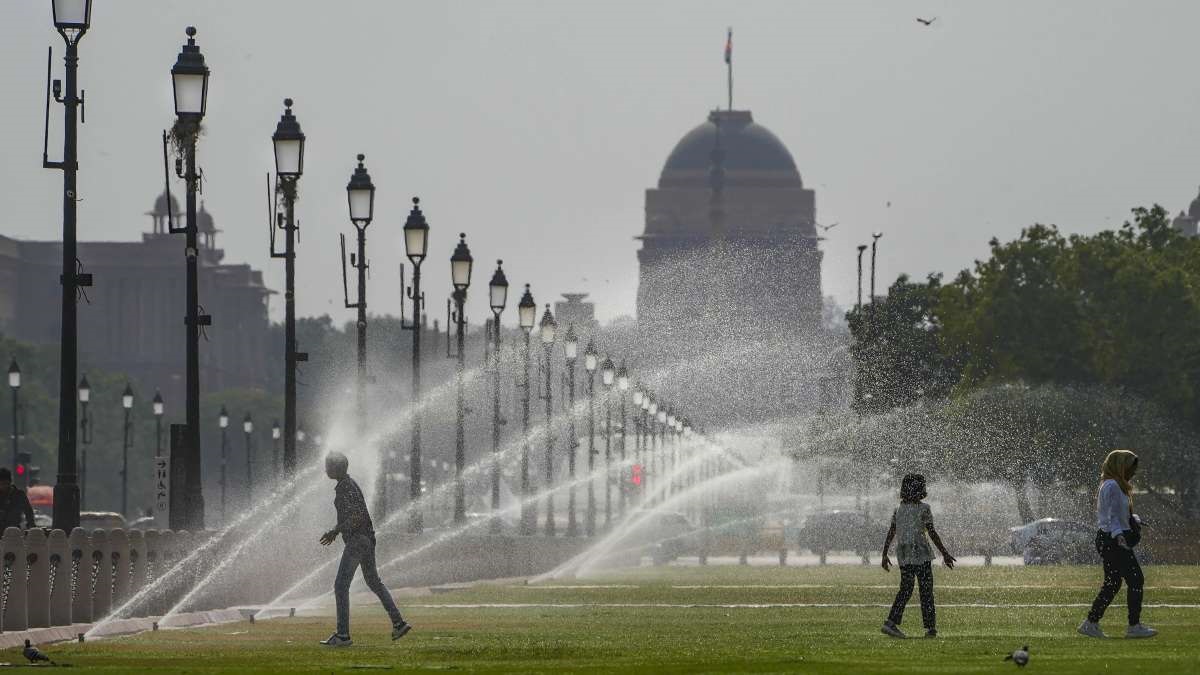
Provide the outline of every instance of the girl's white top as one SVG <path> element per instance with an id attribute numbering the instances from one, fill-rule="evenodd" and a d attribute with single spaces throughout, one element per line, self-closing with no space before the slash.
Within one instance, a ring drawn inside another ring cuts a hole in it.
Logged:
<path id="1" fill-rule="evenodd" d="M 893 525 L 896 531 L 896 555 L 900 566 L 913 565 L 922 565 L 935 559 L 926 532 L 927 528 L 933 526 L 932 513 L 928 504 L 919 501 L 918 503 L 901 503 L 893 514 Z"/>
<path id="2" fill-rule="evenodd" d="M 1106 479 L 1101 483 L 1097 505 L 1097 528 L 1115 538 L 1115 537 L 1123 532 L 1131 529 L 1129 521 L 1130 507 L 1129 499 L 1115 479 Z"/>

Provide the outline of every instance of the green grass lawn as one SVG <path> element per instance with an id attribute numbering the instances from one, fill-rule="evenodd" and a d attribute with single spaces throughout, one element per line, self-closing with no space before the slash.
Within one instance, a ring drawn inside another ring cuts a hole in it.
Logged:
<path id="1" fill-rule="evenodd" d="M 732 672 L 915 673 L 984 673 L 1013 671 L 1002 655 L 1028 643 L 1033 659 L 1026 671 L 1052 673 L 1200 673 L 1200 567 L 1148 567 L 1146 602 L 1150 605 L 1193 605 L 1146 608 L 1143 619 L 1162 631 L 1156 639 L 1138 641 L 1085 639 L 1073 632 L 1087 609 L 1055 606 L 1090 603 L 1100 572 L 1095 568 L 1008 568 L 935 570 L 940 638 L 898 641 L 877 632 L 891 599 L 899 575 L 860 567 L 792 568 L 709 567 L 628 570 L 588 580 L 531 585 L 485 584 L 454 591 L 400 597 L 401 609 L 416 629 L 397 644 L 390 643 L 386 618 L 372 596 L 356 596 L 352 647 L 332 651 L 316 643 L 332 631 L 332 613 L 186 630 L 166 630 L 124 638 L 48 647 L 50 655 L 79 669 L 113 672 L 267 673 L 272 672 L 344 672 L 362 668 L 388 668 L 393 672 L 450 670 L 484 672 L 639 671 L 661 673 Z M 1124 592 L 1103 623 L 1112 635 L 1124 634 Z M 920 636 L 920 612 L 914 596 L 902 627 Z M 21 661 L 19 650 L 11 650 L 3 660 Z M 804 603 L 809 607 L 771 606 Z"/>

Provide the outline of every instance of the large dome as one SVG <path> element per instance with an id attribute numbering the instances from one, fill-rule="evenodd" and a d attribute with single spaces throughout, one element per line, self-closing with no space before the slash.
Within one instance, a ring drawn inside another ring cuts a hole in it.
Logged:
<path id="1" fill-rule="evenodd" d="M 754 122 L 750 111 L 726 111 L 711 112 L 708 120 L 691 130 L 678 142 L 665 163 L 659 182 L 659 188 L 680 187 L 708 187 L 717 132 L 716 118 L 720 120 L 721 145 L 724 155 L 722 165 L 726 175 L 725 185 L 802 187 L 801 179 L 791 154 L 783 143 L 768 129 Z"/>

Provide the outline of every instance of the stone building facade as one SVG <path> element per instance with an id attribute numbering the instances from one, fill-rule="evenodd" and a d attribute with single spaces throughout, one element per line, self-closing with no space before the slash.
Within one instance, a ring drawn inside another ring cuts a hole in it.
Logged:
<path id="1" fill-rule="evenodd" d="M 153 228 L 138 242 L 79 242 L 79 257 L 83 271 L 94 274 L 95 286 L 86 289 L 78 310 L 81 373 L 88 367 L 129 375 L 146 399 L 158 388 L 169 406 L 179 410 L 184 400 L 185 336 L 184 325 L 185 277 L 183 236 L 166 233 L 168 201 L 161 195 L 150 212 Z M 199 215 L 200 240 L 199 295 L 204 311 L 214 317 L 201 344 L 201 389 L 209 392 L 232 387 L 267 387 L 268 347 L 267 301 L 271 292 L 264 286 L 262 273 L 245 264 L 225 264 L 224 251 L 217 247 L 215 219 L 202 206 Z M 61 243 L 57 241 L 26 241 L 0 236 L 0 331 L 22 341 L 56 344 L 60 339 L 61 291 Z M 179 220 L 177 203 L 172 199 L 169 206 Z"/>

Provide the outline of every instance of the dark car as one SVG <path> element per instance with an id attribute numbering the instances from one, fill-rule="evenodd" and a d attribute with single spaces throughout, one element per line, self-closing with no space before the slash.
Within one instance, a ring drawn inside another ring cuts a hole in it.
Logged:
<path id="1" fill-rule="evenodd" d="M 847 551 L 856 553 L 866 559 L 870 551 L 874 550 L 882 544 L 886 531 L 882 524 L 869 518 L 867 514 L 857 511 L 836 510 L 810 514 L 798 534 L 798 548 L 807 549 L 819 556 L 821 564 L 825 564 L 828 553 L 834 551 Z"/>

